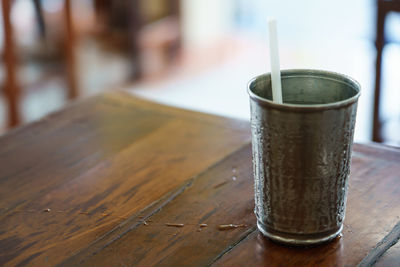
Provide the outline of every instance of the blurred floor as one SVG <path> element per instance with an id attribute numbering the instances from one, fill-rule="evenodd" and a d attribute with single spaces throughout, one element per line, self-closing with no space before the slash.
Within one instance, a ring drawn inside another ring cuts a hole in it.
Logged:
<path id="1" fill-rule="evenodd" d="M 222 41 L 229 44 L 226 49 L 218 52 L 228 54 L 224 62 L 205 71 L 197 76 L 171 80 L 162 84 L 131 87 L 131 93 L 159 102 L 221 115 L 245 119 L 249 119 L 249 105 L 246 90 L 247 82 L 253 77 L 270 70 L 267 40 L 266 17 L 271 16 L 277 17 L 280 47 L 281 67 L 285 69 L 304 68 L 311 68 L 328 70 L 346 74 L 356 79 L 362 85 L 362 93 L 360 97 L 355 135 L 355 142 L 370 142 L 371 136 L 375 66 L 374 27 L 375 19 L 374 1 L 320 1 L 310 0 L 298 2 L 288 1 L 265 1 L 251 0 L 248 4 L 253 3 L 253 15 L 242 20 L 244 25 L 231 35 L 231 41 Z M 400 106 L 398 102 L 400 98 L 400 78 L 397 73 L 400 62 L 400 46 L 396 44 L 388 44 L 384 51 L 382 112 L 384 124 L 383 133 L 387 144 L 398 146 L 400 142 Z M 397 14 L 387 20 L 387 31 L 395 34 L 389 35 L 389 39 L 400 38 L 400 32 L 395 26 L 399 19 Z"/>
<path id="2" fill-rule="evenodd" d="M 87 97 L 106 90 L 114 89 L 122 84 L 126 84 L 130 77 L 131 64 L 126 54 L 113 50 L 106 49 L 97 41 L 92 38 L 86 38 L 79 41 L 77 48 L 77 68 L 78 80 L 80 91 L 80 98 Z M 19 79 L 23 89 L 21 105 L 22 119 L 23 123 L 27 123 L 39 119 L 48 114 L 61 108 L 67 104 L 67 95 L 65 76 L 61 66 L 56 64 L 48 66 L 43 66 L 43 64 L 29 62 L 19 67 Z M 0 128 L 4 133 L 7 119 L 4 95 L 0 95 Z M 44 68 L 53 70 L 50 74 L 45 77 L 41 77 Z M 0 69 L 1 76 L 4 76 L 4 70 Z"/>
<path id="3" fill-rule="evenodd" d="M 236 118 L 249 119 L 249 107 L 246 89 L 247 82 L 253 77 L 269 70 L 266 22 L 266 17 L 272 15 L 278 19 L 281 65 L 283 69 L 294 68 L 312 68 L 330 70 L 350 75 L 360 82 L 362 89 L 359 105 L 355 138 L 355 142 L 369 142 L 371 138 L 375 50 L 374 45 L 374 1 L 321 1 L 309 0 L 299 3 L 287 0 L 283 1 L 267 1 L 255 0 L 247 1 L 219 0 L 226 3 L 247 4 L 246 14 L 236 14 L 235 23 L 230 30 L 207 43 L 202 43 L 198 46 L 186 46 L 177 62 L 163 72 L 124 87 L 136 95 L 162 103 Z M 120 88 L 129 81 L 130 61 L 126 55 L 115 50 L 104 50 L 95 39 L 87 38 L 79 41 L 77 50 L 79 81 L 82 95 L 87 96 L 106 90 Z M 400 98 L 400 78 L 397 73 L 400 62 L 400 46 L 396 44 L 389 44 L 384 51 L 383 84 L 383 115 L 385 122 L 384 134 L 390 145 L 400 145 L 400 106 L 398 102 Z M 28 90 L 24 97 L 24 118 L 27 123 L 65 105 L 64 81 L 60 75 L 53 75 L 42 84 L 40 90 Z M 0 101 L 0 126 L 5 126 L 5 110 Z M 396 33 L 395 23 L 400 19 L 394 15 L 388 23 L 388 28 L 393 28 L 392 32 Z M 29 66 L 24 66 L 25 72 L 29 73 Z"/>
<path id="4" fill-rule="evenodd" d="M 246 87 L 248 81 L 253 77 L 269 70 L 267 44 L 262 40 L 250 40 L 248 36 L 245 42 L 243 37 L 236 36 L 237 39 L 231 39 L 231 52 L 223 51 L 230 54 L 225 61 L 216 67 L 209 68 L 202 73 L 195 76 L 175 79 L 158 84 L 135 85 L 130 89 L 132 93 L 158 102 L 236 118 L 249 120 L 249 102 Z M 309 68 L 329 70 L 346 74 L 355 78 L 362 86 L 362 96 L 359 101 L 358 115 L 355 136 L 356 142 L 369 142 L 372 115 L 373 67 L 373 59 L 374 49 L 370 41 L 347 41 L 331 39 L 325 43 L 323 39 L 314 41 L 319 44 L 310 48 L 314 52 L 310 55 L 306 52 L 302 51 L 300 47 L 286 46 L 281 45 L 280 51 L 281 57 L 281 65 L 283 69 L 294 68 Z M 343 56 L 348 64 L 344 64 L 335 53 L 331 53 L 332 49 L 338 49 L 343 52 Z M 239 43 L 234 47 L 235 42 Z"/>

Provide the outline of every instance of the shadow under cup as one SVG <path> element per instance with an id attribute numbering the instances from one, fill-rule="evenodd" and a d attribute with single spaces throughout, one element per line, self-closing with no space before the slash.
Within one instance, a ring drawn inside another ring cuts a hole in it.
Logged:
<path id="1" fill-rule="evenodd" d="M 266 236 L 278 242 L 295 245 L 308 245 L 321 243 L 333 239 L 341 232 L 345 213 L 348 179 L 358 98 L 360 94 L 360 85 L 349 77 L 336 73 L 317 70 L 286 70 L 281 72 L 283 101 L 284 105 L 272 102 L 270 74 L 261 75 L 250 81 L 248 88 L 250 98 L 254 179 L 255 183 L 255 212 L 259 230 Z"/>

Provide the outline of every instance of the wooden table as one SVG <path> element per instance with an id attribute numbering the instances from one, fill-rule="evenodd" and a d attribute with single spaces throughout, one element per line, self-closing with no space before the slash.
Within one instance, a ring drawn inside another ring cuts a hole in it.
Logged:
<path id="1" fill-rule="evenodd" d="M 104 94 L 75 104 L 38 122 L 19 128 L 0 138 L 0 266 L 33 265 L 43 266 L 60 264 L 66 266 L 82 265 L 95 266 L 157 265 L 166 266 L 253 266 L 257 265 L 280 266 L 355 266 L 364 259 L 363 265 L 377 261 L 379 266 L 398 266 L 400 262 L 400 244 L 396 243 L 400 235 L 400 150 L 375 145 L 354 145 L 346 219 L 342 237 L 328 244 L 311 248 L 295 248 L 278 245 L 262 237 L 256 228 L 253 210 L 253 185 L 249 123 L 230 119 L 167 107 L 134 98 L 122 92 Z M 240 224 L 238 228 L 221 231 L 218 226 L 226 224 Z"/>

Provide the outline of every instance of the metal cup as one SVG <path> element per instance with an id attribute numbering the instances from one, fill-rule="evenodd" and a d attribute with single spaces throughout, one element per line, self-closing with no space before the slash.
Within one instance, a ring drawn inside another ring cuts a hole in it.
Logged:
<path id="1" fill-rule="evenodd" d="M 254 181 L 255 179 L 255 210 L 258 228 L 264 235 L 275 241 L 293 245 L 308 245 L 321 243 L 331 240 L 340 234 L 344 220 L 349 173 L 357 104 L 360 93 L 360 85 L 352 78 L 336 73 L 317 70 L 285 70 L 281 72 L 283 101 L 284 105 L 272 102 L 271 78 L 270 74 L 261 75 L 250 81 L 248 88 L 250 98 Z"/>

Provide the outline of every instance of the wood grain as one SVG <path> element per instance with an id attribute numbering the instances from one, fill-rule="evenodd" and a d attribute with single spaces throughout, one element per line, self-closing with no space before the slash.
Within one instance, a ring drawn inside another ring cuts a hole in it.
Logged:
<path id="1" fill-rule="evenodd" d="M 198 176 L 185 186 L 185 190 L 175 198 L 170 200 L 163 208 L 153 215 L 144 219 L 148 225 L 141 223 L 134 226 L 120 238 L 111 242 L 100 241 L 101 245 L 95 250 L 78 255 L 63 263 L 66 266 L 81 264 L 88 266 L 122 264 L 145 266 L 161 265 L 166 266 L 204 266 L 209 264 L 231 245 L 239 241 L 255 230 L 255 219 L 252 215 L 254 203 L 252 181 L 249 181 L 251 170 L 251 151 L 250 144 L 246 146 Z M 242 225 L 240 227 L 223 231 L 219 230 L 219 226 L 228 224 Z M 179 228 L 168 227 L 165 223 L 176 223 L 185 225 Z M 207 227 L 201 228 L 199 224 L 207 224 Z M 236 177 L 234 181 L 231 177 Z"/>
<path id="2" fill-rule="evenodd" d="M 247 123 L 223 119 L 217 117 L 169 108 L 132 98 L 123 93 L 111 93 L 78 103 L 63 111 L 52 115 L 42 121 L 16 130 L 0 139 L 0 249 L 0 265 L 16 265 L 20 264 L 39 265 L 43 264 L 54 265 L 88 245 L 129 218 L 166 196 L 175 189 L 250 140 Z"/>
<path id="3" fill-rule="evenodd" d="M 123 266 L 127 265 L 148 266 L 156 265 L 165 266 L 251 266 L 255 265 L 284 266 L 356 266 L 389 234 L 400 220 L 400 150 L 377 145 L 354 145 L 346 218 L 342 237 L 322 246 L 306 248 L 285 247 L 271 242 L 260 235 L 255 224 L 249 124 L 245 122 L 163 106 L 134 98 L 120 92 L 102 95 L 77 103 L 36 123 L 17 129 L 0 138 L 0 266 L 28 265 L 32 266 L 77 265 Z M 380 264 L 398 263 L 398 243 L 375 260 Z"/>
<path id="4" fill-rule="evenodd" d="M 392 228 L 398 219 L 400 200 L 398 196 L 399 187 L 398 172 L 399 151 L 389 149 L 384 150 L 373 147 L 361 146 L 356 145 L 353 159 L 348 210 L 342 237 L 328 244 L 312 248 L 298 248 L 281 246 L 262 237 L 255 228 L 252 180 L 250 160 L 251 156 L 250 144 L 206 171 L 185 187 L 184 191 L 151 215 L 131 223 L 131 227 L 100 240 L 87 249 L 64 262 L 65 266 L 81 264 L 88 266 L 103 264 L 150 266 L 156 265 L 167 266 L 175 265 L 186 266 L 203 266 L 213 264 L 220 266 L 255 266 L 259 265 L 278 266 L 355 266 Z M 218 225 L 231 224 L 244 224 L 247 226 L 220 232 Z M 185 224 L 185 227 L 177 229 L 165 226 L 168 222 Z M 202 223 L 206 223 L 209 227 L 199 230 Z M 382 158 L 375 157 L 374 153 L 387 156 Z M 384 176 L 383 180 L 375 180 L 380 174 Z M 365 174 L 375 171 L 375 176 Z M 236 180 L 229 179 L 235 175 Z"/>
<path id="5" fill-rule="evenodd" d="M 259 265 L 276 266 L 355 266 L 367 255 L 370 250 L 389 233 L 399 220 L 400 208 L 400 164 L 400 154 L 398 150 L 375 146 L 355 145 L 353 154 L 346 216 L 342 237 L 328 244 L 311 248 L 303 248 L 287 247 L 276 244 L 262 237 L 257 231 L 252 234 L 228 253 L 224 255 L 216 262 L 215 266 L 255 266 Z"/>
<path id="6" fill-rule="evenodd" d="M 382 256 L 377 262 L 375 265 L 377 267 L 385 267 L 400 266 L 400 242 L 398 242 L 387 251 Z"/>
<path id="7" fill-rule="evenodd" d="M 389 260 L 389 261 L 393 261 L 392 252 L 396 250 L 396 243 L 399 241 L 400 237 L 400 222 L 398 222 L 392 230 L 378 243 L 358 265 L 358 267 L 367 267 L 372 266 L 378 261 L 382 262 L 385 261 L 387 262 L 388 260 L 381 260 L 382 255 L 386 254 L 386 259 L 390 259 Z M 387 251 L 394 245 L 394 249 L 389 252 Z M 400 261 L 399 260 L 397 265 L 400 265 Z"/>

